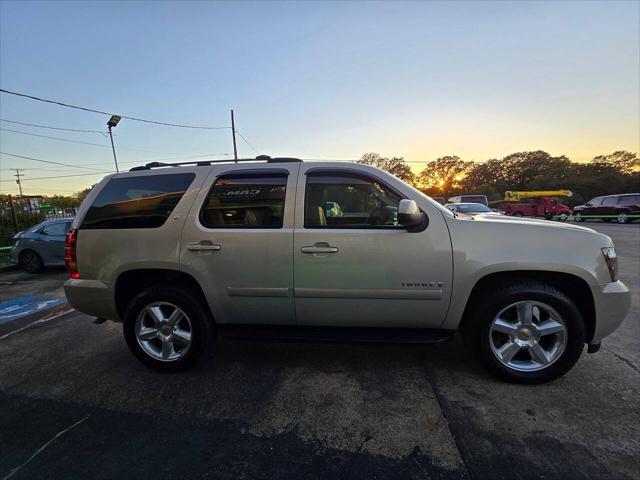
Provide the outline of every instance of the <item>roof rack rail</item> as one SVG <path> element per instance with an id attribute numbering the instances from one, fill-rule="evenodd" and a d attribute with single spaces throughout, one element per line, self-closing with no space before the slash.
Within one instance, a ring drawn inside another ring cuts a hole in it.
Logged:
<path id="1" fill-rule="evenodd" d="M 258 162 L 262 161 L 268 163 L 285 163 L 302 162 L 302 160 L 297 158 L 281 157 L 272 158 L 267 155 L 260 155 L 254 158 L 232 159 L 208 160 L 197 160 L 193 161 L 169 163 L 159 162 L 153 162 L 140 166 L 133 167 L 128 171 L 134 171 L 149 170 L 154 168 L 169 167 L 176 167 L 188 165 L 203 166 L 209 166 L 213 164 L 251 162 Z"/>

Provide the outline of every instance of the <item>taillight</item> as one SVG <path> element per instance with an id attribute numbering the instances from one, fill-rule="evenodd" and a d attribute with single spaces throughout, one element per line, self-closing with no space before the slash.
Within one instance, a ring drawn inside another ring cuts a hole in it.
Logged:
<path id="1" fill-rule="evenodd" d="M 64 258 L 66 267 L 69 272 L 72 279 L 79 279 L 80 277 L 78 270 L 76 255 L 77 239 L 77 229 L 72 229 L 67 232 L 65 240 L 64 251 Z"/>

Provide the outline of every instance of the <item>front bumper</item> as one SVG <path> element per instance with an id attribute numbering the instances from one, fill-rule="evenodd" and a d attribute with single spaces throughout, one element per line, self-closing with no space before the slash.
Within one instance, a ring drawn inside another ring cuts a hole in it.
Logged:
<path id="1" fill-rule="evenodd" d="M 64 283 L 64 289 L 67 300 L 70 305 L 77 310 L 88 315 L 107 319 L 111 320 L 120 321 L 115 304 L 114 290 L 103 282 L 96 280 L 70 279 Z"/>
<path id="2" fill-rule="evenodd" d="M 625 284 L 620 281 L 605 284 L 593 289 L 593 293 L 595 306 L 596 320 L 594 335 L 589 343 L 595 344 L 601 342 L 602 339 L 615 331 L 624 320 L 630 310 L 631 300 L 631 295 Z"/>

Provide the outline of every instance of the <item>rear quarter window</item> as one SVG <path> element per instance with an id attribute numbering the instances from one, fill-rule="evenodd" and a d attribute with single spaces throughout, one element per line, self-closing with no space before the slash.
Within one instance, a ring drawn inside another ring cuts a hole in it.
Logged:
<path id="1" fill-rule="evenodd" d="M 173 174 L 142 176 L 113 179 L 103 188 L 89 209 L 81 224 L 80 229 L 122 229 L 157 228 L 163 225 L 195 178 L 195 173 Z"/>
<path id="2" fill-rule="evenodd" d="M 640 204 L 640 195 L 627 195 L 619 197 L 618 203 L 621 205 L 635 205 Z"/>

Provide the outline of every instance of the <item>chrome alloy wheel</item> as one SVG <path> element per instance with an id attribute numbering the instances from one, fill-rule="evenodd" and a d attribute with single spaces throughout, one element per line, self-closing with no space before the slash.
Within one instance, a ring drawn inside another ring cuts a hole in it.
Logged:
<path id="1" fill-rule="evenodd" d="M 534 301 L 521 301 L 510 305 L 499 312 L 491 323 L 489 337 L 491 349 L 496 358 L 504 365 L 514 370 L 527 372 L 542 370 L 557 361 L 565 350 L 567 339 L 567 329 L 564 321 L 557 311 L 545 303 Z"/>
<path id="2" fill-rule="evenodd" d="M 190 348 L 192 341 L 192 328 L 190 320 L 184 312 L 177 306 L 167 302 L 155 302 L 144 307 L 139 313 L 136 320 L 135 331 L 137 342 L 148 355 L 157 360 L 169 362 L 174 361 L 184 356 Z"/>

